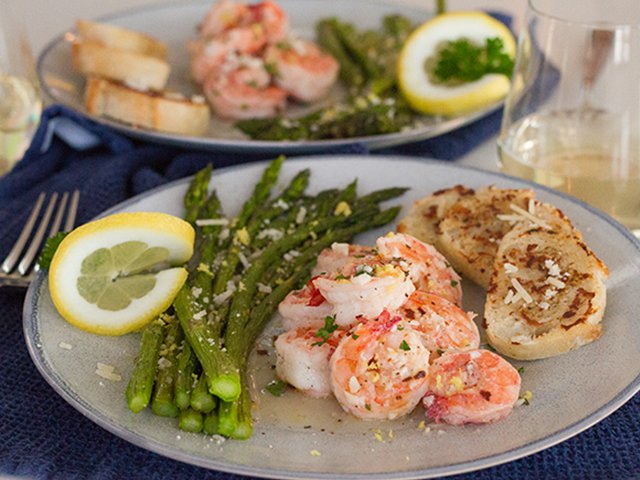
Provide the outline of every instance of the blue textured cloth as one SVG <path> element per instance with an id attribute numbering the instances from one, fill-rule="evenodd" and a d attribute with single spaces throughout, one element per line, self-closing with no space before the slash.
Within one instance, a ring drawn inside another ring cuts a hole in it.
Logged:
<path id="1" fill-rule="evenodd" d="M 72 408 L 47 385 L 30 360 L 22 335 L 21 318 L 24 290 L 0 289 L 0 296 L 0 452 L 0 473 L 43 478 L 92 478 L 109 479 L 154 478 L 233 479 L 237 476 L 202 469 L 165 458 L 132 445 L 100 428 Z M 104 210 L 132 196 L 195 172 L 210 161 L 217 167 L 259 158 L 239 155 L 187 151 L 172 147 L 153 145 L 129 139 L 63 108 L 55 106 L 44 112 L 42 123 L 26 156 L 10 174 L 0 180 L 0 258 L 4 258 L 17 236 L 38 193 L 44 191 L 81 189 L 81 198 L 78 221 L 85 222 Z M 612 416 L 580 435 L 560 445 L 524 459 L 501 466 L 458 477 L 462 479 L 631 479 L 640 477 L 640 400 L 637 396 Z M 493 117 L 440 138 L 407 147 L 406 153 L 425 153 L 442 158 L 453 158 L 464 153 L 497 131 L 499 119 Z M 343 153 L 367 153 L 364 148 L 355 144 Z"/>

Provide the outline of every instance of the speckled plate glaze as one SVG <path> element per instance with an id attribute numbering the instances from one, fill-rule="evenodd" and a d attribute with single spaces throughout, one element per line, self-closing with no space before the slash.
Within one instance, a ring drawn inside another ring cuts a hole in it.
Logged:
<path id="1" fill-rule="evenodd" d="M 357 177 L 360 193 L 387 186 L 406 186 L 412 189 L 401 199 L 404 214 L 413 201 L 435 190 L 461 183 L 468 186 L 535 187 L 538 197 L 561 208 L 584 234 L 585 240 L 609 267 L 608 302 L 602 339 L 556 358 L 516 364 L 523 367 L 523 390 L 533 391 L 531 405 L 518 407 L 506 420 L 491 425 L 458 427 L 433 425 L 425 431 L 417 428 L 424 415 L 420 408 L 406 418 L 385 422 L 363 422 L 347 416 L 332 399 L 321 400 L 306 398 L 290 389 L 279 399 L 261 390 L 273 376 L 270 356 L 253 357 L 256 408 L 254 437 L 247 441 L 227 441 L 221 444 L 205 435 L 179 432 L 173 419 L 155 417 L 149 410 L 136 415 L 127 410 L 124 391 L 139 341 L 137 333 L 115 338 L 94 336 L 78 330 L 60 318 L 51 303 L 46 276 L 40 273 L 29 289 L 24 310 L 24 329 L 27 345 L 38 370 L 60 395 L 83 414 L 107 430 L 132 443 L 174 459 L 212 469 L 262 477 L 286 478 L 399 479 L 426 478 L 471 471 L 514 460 L 557 444 L 595 424 L 617 409 L 640 389 L 640 323 L 636 322 L 640 304 L 637 287 L 640 282 L 640 242 L 619 224 L 594 209 L 567 196 L 502 175 L 444 163 L 403 157 L 310 157 L 285 162 L 281 183 L 306 166 L 312 170 L 311 190 L 342 186 Z M 265 164 L 250 164 L 216 172 L 211 185 L 216 188 L 228 213 L 235 214 L 257 180 Z M 181 216 L 183 194 L 190 179 L 184 179 L 130 200 L 106 212 L 133 211 L 160 211 Z M 463 283 L 465 309 L 482 313 L 483 291 L 468 283 Z M 117 382 L 102 379 L 94 373 L 98 362 L 113 365 L 124 380 Z M 370 243 L 387 228 L 358 237 L 359 243 Z M 277 328 L 277 317 L 270 328 Z"/>
<path id="2" fill-rule="evenodd" d="M 70 43 L 65 35 L 59 35 L 43 50 L 38 61 L 37 70 L 43 90 L 52 101 L 63 104 L 90 117 L 94 120 L 132 136 L 155 142 L 221 151 L 235 151 L 265 153 L 319 152 L 328 148 L 362 143 L 373 149 L 402 144 L 430 138 L 451 131 L 488 114 L 501 106 L 502 101 L 474 113 L 454 118 L 425 117 L 413 128 L 396 133 L 347 139 L 308 141 L 266 141 L 250 140 L 228 122 L 213 117 L 209 130 L 202 136 L 182 136 L 138 128 L 105 118 L 89 115 L 84 108 L 84 78 L 72 68 Z M 187 41 L 195 37 L 197 24 L 202 21 L 211 4 L 212 0 L 192 0 L 149 6 L 107 16 L 100 20 L 150 34 L 166 42 L 169 48 L 169 62 L 172 67 L 168 88 L 189 95 L 200 93 L 199 88 L 190 79 L 190 62 L 186 47 Z M 330 2 L 325 0 L 278 0 L 289 16 L 292 30 L 305 38 L 315 38 L 315 25 L 319 19 L 334 16 L 363 28 L 378 28 L 383 16 L 395 13 L 406 15 L 418 24 L 430 18 L 429 3 L 425 3 L 425 10 L 398 4 L 390 0 L 347 0 Z M 343 90 L 337 84 L 325 100 L 307 107 L 291 106 L 286 111 L 286 115 L 297 116 L 343 97 Z"/>

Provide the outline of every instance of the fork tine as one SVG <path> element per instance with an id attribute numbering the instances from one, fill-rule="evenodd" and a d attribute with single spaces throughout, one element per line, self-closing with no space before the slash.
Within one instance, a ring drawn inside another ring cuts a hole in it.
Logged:
<path id="1" fill-rule="evenodd" d="M 45 194 L 44 192 L 39 195 L 35 205 L 22 231 L 12 249 L 4 261 L 1 268 L 4 273 L 10 274 L 18 260 L 19 256 L 23 249 L 32 231 L 40 211 L 45 198 Z"/>
<path id="2" fill-rule="evenodd" d="M 57 211 L 48 233 L 47 238 L 51 237 L 60 231 L 59 230 L 68 200 L 69 195 L 68 192 L 64 192 L 59 204 Z"/>
<path id="3" fill-rule="evenodd" d="M 26 275 L 30 268 L 40 247 L 58 197 L 58 193 L 54 192 L 51 197 L 39 226 L 24 256 L 18 266 L 18 272 L 23 275 Z"/>
<path id="4" fill-rule="evenodd" d="M 66 221 L 64 231 L 68 232 L 72 230 L 74 226 L 79 202 L 80 190 L 75 190 L 72 196 Z"/>

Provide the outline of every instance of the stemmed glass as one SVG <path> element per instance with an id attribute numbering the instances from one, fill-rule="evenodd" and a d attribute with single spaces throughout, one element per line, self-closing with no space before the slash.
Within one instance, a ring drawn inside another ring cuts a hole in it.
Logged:
<path id="1" fill-rule="evenodd" d="M 42 102 L 34 65 L 33 57 L 31 48 L 24 24 L 20 19 L 13 15 L 8 6 L 3 5 L 0 11 L 0 175 L 10 170 L 16 161 L 20 159 L 28 146 L 39 121 L 42 108 Z"/>
<path id="2" fill-rule="evenodd" d="M 636 233 L 640 233 L 640 3 L 632 0 L 566 2 L 554 0 L 529 0 L 523 29 L 519 38 L 516 62 L 511 89 L 506 100 L 502 127 L 498 142 L 501 170 L 572 194 L 610 214 Z"/>

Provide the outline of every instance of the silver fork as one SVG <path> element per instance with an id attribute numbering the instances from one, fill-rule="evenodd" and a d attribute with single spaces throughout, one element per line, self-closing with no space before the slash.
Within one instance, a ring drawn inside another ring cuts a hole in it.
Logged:
<path id="1" fill-rule="evenodd" d="M 46 192 L 41 192 L 25 225 L 16 242 L 0 267 L 0 287 L 7 286 L 26 287 L 33 279 L 38 268 L 37 264 L 33 269 L 34 262 L 43 245 L 46 233 L 48 238 L 61 231 L 70 231 L 74 226 L 79 200 L 79 191 L 75 190 L 71 196 L 71 200 L 69 202 L 69 192 L 64 192 L 58 202 L 59 193 L 55 192 L 51 195 L 41 219 L 34 234 L 33 231 L 46 198 Z M 60 228 L 66 211 L 66 216 L 64 227 Z"/>

